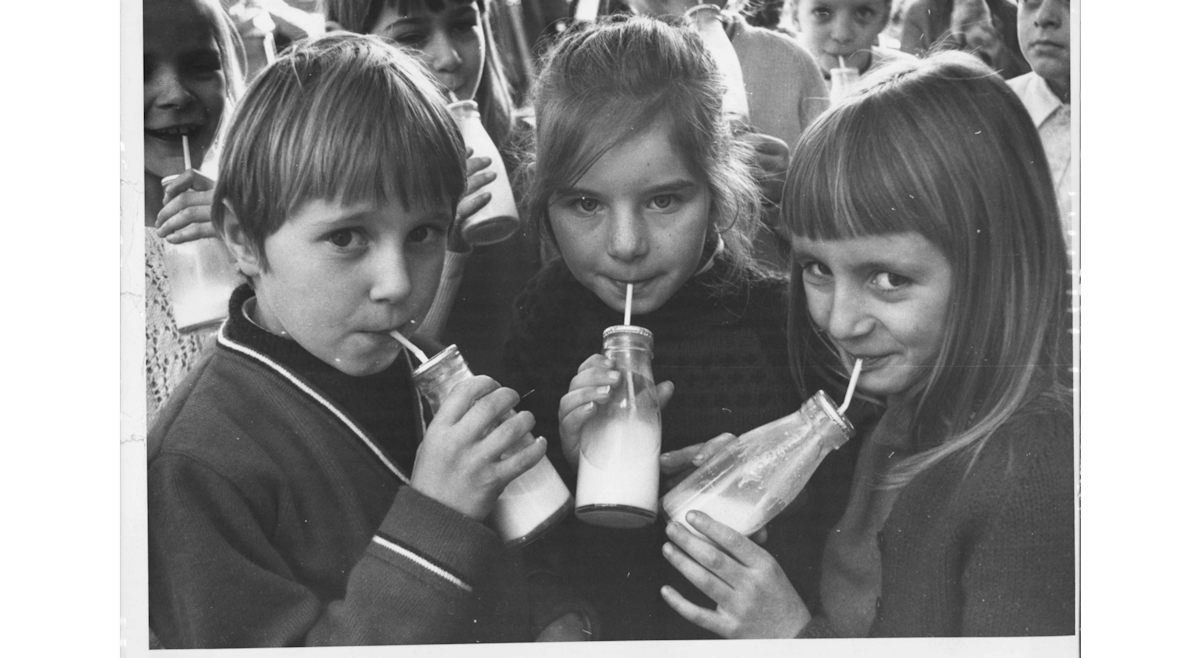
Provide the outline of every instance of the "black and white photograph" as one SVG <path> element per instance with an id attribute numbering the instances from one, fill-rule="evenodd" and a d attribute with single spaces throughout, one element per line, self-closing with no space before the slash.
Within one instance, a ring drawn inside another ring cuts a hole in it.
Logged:
<path id="1" fill-rule="evenodd" d="M 1080 596 L 1108 585 L 1082 571 L 1087 504 L 1091 454 L 1117 450 L 1126 468 L 1151 446 L 1083 432 L 1084 355 L 1095 322 L 1083 284 L 1079 1 L 1061 0 L 348 0 L 121 0 L 120 31 L 120 654 L 401 656 L 406 655 L 727 655 L 730 650 L 776 655 L 1078 656 L 1088 624 L 1111 624 Z M 1187 404 L 1154 399 L 1152 375 L 1117 374 L 1107 406 L 1088 407 L 1093 429 L 1121 402 L 1153 416 Z M 1180 617 L 1187 604 L 1129 595 L 1130 622 Z M 1104 555 L 1120 584 L 1161 558 Z M 1102 264 L 1134 277 L 1156 257 L 1130 245 L 1128 258 Z M 1088 164 L 1102 161 L 1095 137 Z"/>

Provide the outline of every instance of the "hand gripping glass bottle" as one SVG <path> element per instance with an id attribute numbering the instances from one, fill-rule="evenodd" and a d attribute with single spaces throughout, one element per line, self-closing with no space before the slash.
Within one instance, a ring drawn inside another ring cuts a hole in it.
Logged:
<path id="1" fill-rule="evenodd" d="M 507 544 L 521 546 L 539 537 L 565 517 L 571 507 L 571 494 L 547 458 L 543 456 L 534 466 L 511 482 L 500 495 L 489 520 L 492 526 Z M 412 376 L 417 389 L 426 398 L 435 414 L 454 386 L 473 375 L 456 345 L 450 345 L 418 367 Z M 533 436 L 527 433 L 523 439 L 522 446 L 532 442 Z M 502 420 L 516 414 L 510 410 Z"/>
<path id="2" fill-rule="evenodd" d="M 582 427 L 575 513 L 578 518 L 591 524 L 619 528 L 635 528 L 650 524 L 657 518 L 661 424 L 659 404 L 651 367 L 653 336 L 649 330 L 631 325 L 618 325 L 607 328 L 603 334 L 604 352 L 621 376 L 619 382 L 613 385 L 610 397 Z"/>
<path id="3" fill-rule="evenodd" d="M 824 392 L 819 391 L 796 412 L 743 434 L 732 441 L 664 496 L 662 509 L 668 517 L 690 528 L 685 519 L 688 510 L 699 510 L 745 535 L 752 534 L 764 526 L 796 498 L 825 456 L 845 443 L 854 433 L 854 429 Z"/>

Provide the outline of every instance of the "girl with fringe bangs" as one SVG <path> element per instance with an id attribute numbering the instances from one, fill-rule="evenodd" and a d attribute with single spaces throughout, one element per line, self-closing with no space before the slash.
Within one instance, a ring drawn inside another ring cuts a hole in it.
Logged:
<path id="1" fill-rule="evenodd" d="M 1071 635 L 1075 630 L 1074 470 L 1068 261 L 1046 159 L 1035 129 L 1017 98 L 998 76 L 964 53 L 945 53 L 917 63 L 896 64 L 870 77 L 864 88 L 822 117 L 799 141 L 785 188 L 783 216 L 793 235 L 792 344 L 795 364 L 836 354 L 834 366 L 847 373 L 862 359 L 858 391 L 886 403 L 884 417 L 861 438 L 848 504 L 824 548 L 818 597 L 802 600 L 759 548 L 701 514 L 698 528 L 735 559 L 716 560 L 716 549 L 674 527 L 667 553 L 673 564 L 719 604 L 717 610 L 703 610 L 669 590 L 663 595 L 685 617 L 726 637 L 863 636 Z M 768 605 L 789 610 L 765 624 L 759 611 Z"/>
<path id="2" fill-rule="evenodd" d="M 752 237 L 761 207 L 751 168 L 751 147 L 734 136 L 722 110 L 723 82 L 702 40 L 691 31 L 654 19 L 630 16 L 582 26 L 564 35 L 545 60 L 533 95 L 538 124 L 527 195 L 529 214 L 559 257 L 548 263 L 518 298 L 514 313 L 514 335 L 506 350 L 506 382 L 524 394 L 522 406 L 534 413 L 538 432 L 549 440 L 548 456 L 568 482 L 575 482 L 581 426 L 605 399 L 613 370 L 599 352 L 605 327 L 622 324 L 627 285 L 632 285 L 632 323 L 654 332 L 654 369 L 661 397 L 671 396 L 662 413 L 662 455 L 659 465 L 664 491 L 724 440 L 793 412 L 803 402 L 787 362 L 787 279 L 762 269 L 752 255 Z M 534 553 L 556 545 L 564 548 L 566 576 L 599 611 L 593 637 L 617 640 L 695 639 L 716 637 L 674 614 L 658 593 L 663 582 L 688 585 L 661 557 L 662 525 L 622 531 L 585 525 L 571 517 L 525 553 Z M 815 570 L 814 561 L 800 555 L 804 544 L 820 548 L 815 532 L 797 541 L 804 525 L 798 507 L 769 528 L 767 549 L 785 564 Z"/>

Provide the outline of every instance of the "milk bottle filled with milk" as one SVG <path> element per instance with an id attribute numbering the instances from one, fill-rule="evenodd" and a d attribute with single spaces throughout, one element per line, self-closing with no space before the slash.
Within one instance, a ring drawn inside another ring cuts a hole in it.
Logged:
<path id="1" fill-rule="evenodd" d="M 796 412 L 746 433 L 733 440 L 663 497 L 663 510 L 668 517 L 689 527 L 685 519 L 687 511 L 698 510 L 745 535 L 752 534 L 764 526 L 796 498 L 825 456 L 846 442 L 854 434 L 854 429 L 823 391 L 819 391 Z"/>
<path id="2" fill-rule="evenodd" d="M 526 544 L 539 537 L 561 520 L 571 508 L 571 493 L 547 458 L 543 456 L 534 466 L 511 482 L 500 495 L 495 508 L 488 521 L 507 544 L 518 546 Z M 418 366 L 413 375 L 414 384 L 436 414 L 445 398 L 456 384 L 473 375 L 455 344 L 451 345 Z M 533 441 L 532 434 L 524 437 L 525 445 Z M 510 410 L 504 420 L 515 413 Z"/>
<path id="3" fill-rule="evenodd" d="M 606 527 L 633 528 L 649 525 L 657 518 L 661 432 L 660 408 L 651 367 L 653 336 L 649 330 L 631 325 L 616 325 L 603 332 L 604 352 L 621 376 L 609 398 L 583 426 L 581 435 L 579 467 L 576 491 L 576 516 L 585 522 Z"/>

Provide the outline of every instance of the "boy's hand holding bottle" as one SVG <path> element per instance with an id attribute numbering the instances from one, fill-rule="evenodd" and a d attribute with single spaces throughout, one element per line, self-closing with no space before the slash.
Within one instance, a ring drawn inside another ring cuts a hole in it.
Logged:
<path id="1" fill-rule="evenodd" d="M 474 150 L 467 146 L 468 158 L 466 162 L 467 183 L 456 209 L 459 224 L 483 209 L 491 200 L 492 196 L 490 192 L 484 192 L 475 196 L 475 193 L 496 179 L 496 174 L 488 169 L 492 162 L 491 158 L 484 156 L 474 157 Z"/>
<path id="2" fill-rule="evenodd" d="M 579 452 L 583 424 L 596 413 L 598 406 L 608 400 L 614 385 L 620 381 L 620 375 L 609 358 L 601 354 L 595 354 L 585 360 L 570 383 L 568 391 L 561 399 L 558 414 L 561 445 L 567 461 L 573 469 L 578 469 Z M 660 408 L 665 408 L 673 393 L 674 387 L 670 380 L 656 383 Z"/>
<path id="3" fill-rule="evenodd" d="M 478 521 L 483 521 L 491 512 L 499 495 L 510 482 L 532 467 L 545 454 L 545 440 L 540 437 L 524 447 L 520 446 L 521 439 L 533 429 L 534 421 L 530 412 L 520 412 L 496 425 L 498 420 L 516 405 L 520 397 L 511 389 L 501 387 L 487 376 L 474 376 L 454 387 L 430 423 L 416 454 L 411 484 L 414 489 Z"/>
<path id="4" fill-rule="evenodd" d="M 209 237 L 217 237 L 211 222 L 211 206 L 215 182 L 196 169 L 187 169 L 182 173 L 164 180 L 164 190 L 163 209 L 158 213 L 155 223 L 157 234 L 169 243 L 178 244 Z"/>

